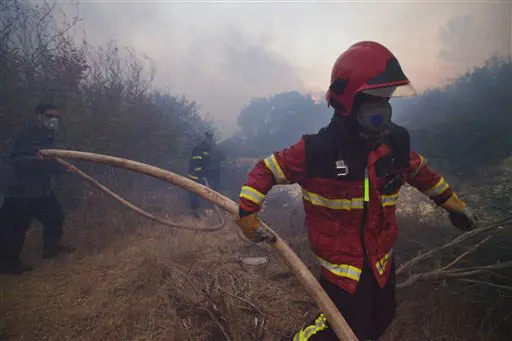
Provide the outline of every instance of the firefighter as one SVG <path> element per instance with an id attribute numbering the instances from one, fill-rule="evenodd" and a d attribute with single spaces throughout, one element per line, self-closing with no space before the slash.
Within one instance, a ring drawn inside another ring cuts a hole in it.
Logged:
<path id="1" fill-rule="evenodd" d="M 24 243 L 25 235 L 34 217 L 43 225 L 43 259 L 53 258 L 60 254 L 73 252 L 74 248 L 60 243 L 63 232 L 62 228 L 64 217 L 61 207 L 52 189 L 52 177 L 67 171 L 54 160 L 45 160 L 37 158 L 37 152 L 41 149 L 52 148 L 59 121 L 59 113 L 56 107 L 50 103 L 41 103 L 35 108 L 36 118 L 36 124 L 29 127 L 21 132 L 14 141 L 13 149 L 9 157 L 10 164 L 13 170 L 12 175 L 8 182 L 3 204 L 0 209 L 0 273 L 9 274 L 20 274 L 33 268 L 21 260 L 20 256 Z"/>
<path id="2" fill-rule="evenodd" d="M 211 154 L 214 144 L 213 134 L 211 131 L 207 131 L 204 135 L 204 139 L 197 145 L 193 149 L 191 157 L 189 161 L 188 177 L 198 183 L 205 184 L 204 180 L 207 176 L 207 171 L 210 164 Z M 199 196 L 192 192 L 190 192 L 190 206 L 193 216 L 200 219 L 199 209 L 200 207 L 200 200 Z"/>
<path id="3" fill-rule="evenodd" d="M 210 159 L 209 164 L 205 171 L 205 177 L 207 178 L 209 187 L 218 192 L 220 192 L 222 184 L 222 174 L 223 164 L 226 159 L 225 152 L 216 145 L 210 152 Z"/>
<path id="4" fill-rule="evenodd" d="M 442 176 L 430 167 L 423 156 L 411 149 L 408 130 L 391 122 L 392 110 L 388 100 L 392 97 L 416 95 L 414 90 L 396 58 L 387 48 L 376 42 L 364 41 L 355 44 L 339 56 L 332 69 L 331 82 L 326 97 L 329 106 L 335 110 L 331 123 L 316 134 L 303 136 L 299 142 L 286 149 L 274 153 L 257 163 L 241 190 L 237 223 L 247 237 L 256 242 L 272 239 L 272 235 L 262 226 L 257 214 L 269 190 L 276 184 L 301 184 L 310 245 L 322 268 L 319 282 L 339 309 L 359 340 L 377 340 L 389 326 L 395 314 L 395 264 L 393 249 L 397 236 L 396 204 L 401 186 L 407 182 L 447 211 L 454 226 L 464 231 L 476 228 L 476 219 L 464 202 L 459 199 Z M 294 335 L 294 340 L 338 340 L 323 313 Z"/>

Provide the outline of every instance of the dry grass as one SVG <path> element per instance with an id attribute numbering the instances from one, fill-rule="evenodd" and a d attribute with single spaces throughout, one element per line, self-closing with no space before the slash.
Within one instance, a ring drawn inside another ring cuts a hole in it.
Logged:
<path id="1" fill-rule="evenodd" d="M 231 225 L 218 232 L 204 233 L 171 230 L 138 218 L 101 197 L 94 197 L 83 203 L 80 209 L 69 215 L 67 237 L 79 248 L 75 254 L 54 261 L 39 261 L 40 241 L 38 229 L 33 229 L 29 236 L 25 255 L 37 268 L 31 273 L 18 277 L 0 277 L 0 339 L 21 340 L 290 340 L 293 333 L 318 312 L 314 304 L 275 253 L 270 248 L 247 245 L 238 238 Z M 398 293 L 399 309 L 394 323 L 383 340 L 473 340 L 499 341 L 512 339 L 510 295 L 475 286 L 469 286 L 456 282 L 421 282 Z M 421 205 L 415 205 L 416 209 L 403 220 L 399 256 L 404 259 L 421 249 L 420 242 L 430 247 L 442 243 L 439 232 L 444 231 L 447 239 L 456 234 L 445 221 L 441 224 L 437 218 L 429 220 Z M 276 194 L 262 215 L 279 231 L 314 272 L 318 270 L 305 240 L 301 222 L 302 214 L 293 203 L 283 206 L 287 199 Z M 141 204 L 162 215 L 185 211 L 181 192 L 166 197 L 163 190 L 154 192 Z M 243 268 L 237 257 L 269 255 L 270 263 L 256 270 Z M 413 201 L 414 195 L 406 193 L 404 197 Z"/>
<path id="2" fill-rule="evenodd" d="M 77 253 L 58 260 L 37 263 L 38 268 L 32 273 L 17 277 L 3 277 L 1 291 L 1 325 L 4 337 L 14 340 L 34 340 L 38 339 L 59 340 L 70 339 L 87 340 L 220 340 L 228 337 L 232 340 L 275 340 L 285 337 L 311 317 L 315 309 L 313 303 L 305 294 L 297 281 L 289 275 L 281 261 L 270 250 L 250 247 L 240 241 L 230 227 L 218 232 L 206 234 L 189 231 L 170 232 L 168 228 L 154 226 L 150 229 L 138 229 L 115 240 L 109 237 L 111 245 L 102 249 L 80 248 Z M 269 255 L 271 262 L 264 268 L 257 272 L 242 267 L 237 257 L 249 255 Z M 36 244 L 28 243 L 29 249 Z"/>

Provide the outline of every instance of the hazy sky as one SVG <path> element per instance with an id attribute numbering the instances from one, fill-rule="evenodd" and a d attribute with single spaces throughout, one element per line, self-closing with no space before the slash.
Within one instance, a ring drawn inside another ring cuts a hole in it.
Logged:
<path id="1" fill-rule="evenodd" d="M 404 2 L 255 2 L 207 2 L 95 1 L 80 1 L 79 14 L 83 19 L 81 26 L 87 34 L 87 40 L 95 46 L 103 44 L 109 39 L 116 39 L 121 45 L 135 48 L 138 53 L 149 55 L 156 63 L 155 85 L 162 88 L 169 87 L 174 94 L 183 94 L 201 104 L 202 110 L 214 116 L 222 133 L 226 135 L 234 131 L 239 110 L 252 98 L 289 90 L 310 91 L 324 91 L 328 85 L 331 66 L 338 55 L 352 44 L 361 40 L 375 40 L 387 46 L 398 56 L 404 70 L 419 91 L 442 84 L 460 70 L 438 58 L 441 50 L 440 31 L 452 17 L 469 16 L 475 19 L 464 27 L 460 39 L 463 50 L 459 54 L 461 65 L 469 66 L 481 63 L 494 52 L 511 53 L 512 5 L 506 1 L 496 2 L 424 2 L 416 1 Z"/>

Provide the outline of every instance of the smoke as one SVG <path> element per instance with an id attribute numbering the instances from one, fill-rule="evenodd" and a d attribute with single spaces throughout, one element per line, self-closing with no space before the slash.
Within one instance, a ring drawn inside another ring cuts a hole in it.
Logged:
<path id="1" fill-rule="evenodd" d="M 94 46 L 103 45 L 108 39 L 114 39 L 122 45 L 133 47 L 156 62 L 155 87 L 169 89 L 172 93 L 183 95 L 199 103 L 202 112 L 213 116 L 222 135 L 228 136 L 237 128 L 236 119 L 242 107 L 249 102 L 252 98 L 290 90 L 303 90 L 303 83 L 288 60 L 278 53 L 268 48 L 273 41 L 266 32 L 252 33 L 238 22 L 208 18 L 205 12 L 215 10 L 211 4 L 201 4 L 203 8 L 189 4 L 171 4 L 145 3 L 143 7 L 138 3 L 101 2 L 95 3 L 80 3 L 79 14 L 83 20 L 81 25 L 86 34 L 87 40 Z M 71 11 L 71 6 L 63 4 L 66 10 Z"/>
<path id="2" fill-rule="evenodd" d="M 302 80 L 297 76 L 293 68 L 285 58 L 267 49 L 264 45 L 237 29 L 227 26 L 223 31 L 196 36 L 190 44 L 188 52 L 179 59 L 176 65 L 168 66 L 169 74 L 178 77 L 170 81 L 172 87 L 199 102 L 205 110 L 213 113 L 223 133 L 232 132 L 236 126 L 236 118 L 241 108 L 253 98 L 290 90 L 303 90 Z"/>
<path id="3" fill-rule="evenodd" d="M 510 17 L 512 6 L 509 2 L 493 3 L 317 3 L 175 3 L 106 1 L 80 3 L 81 28 L 85 30 L 89 42 L 96 47 L 111 39 L 117 40 L 121 46 L 133 47 L 137 52 L 149 56 L 156 63 L 155 87 L 168 89 L 175 94 L 182 94 L 200 104 L 202 112 L 210 114 L 218 124 L 222 134 L 227 137 L 237 129 L 236 120 L 240 111 L 252 98 L 266 96 L 285 91 L 318 91 L 326 89 L 332 64 L 338 55 L 352 44 L 361 40 L 376 40 L 387 46 L 397 55 L 406 73 L 419 91 L 439 86 L 466 70 L 464 65 L 480 65 L 497 51 L 510 54 Z M 467 31 L 462 29 L 465 61 L 448 65 L 445 58 L 454 51 L 447 46 L 441 29 L 454 17 L 470 17 L 473 25 Z M 71 5 L 61 4 L 69 9 Z"/>

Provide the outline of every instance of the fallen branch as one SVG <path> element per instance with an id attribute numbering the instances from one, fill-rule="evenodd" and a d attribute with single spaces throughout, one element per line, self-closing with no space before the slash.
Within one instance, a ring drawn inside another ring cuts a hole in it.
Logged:
<path id="1" fill-rule="evenodd" d="M 511 286 L 501 285 L 496 284 L 484 281 L 475 280 L 471 279 L 459 279 L 459 280 L 464 282 L 478 284 L 494 287 L 500 289 L 511 291 L 512 291 L 512 287 Z"/>
<path id="2" fill-rule="evenodd" d="M 182 322 L 183 326 L 187 333 L 189 340 L 189 341 L 193 341 L 192 336 L 190 334 L 190 330 L 185 320 L 182 319 Z"/>
<path id="3" fill-rule="evenodd" d="M 494 230 L 498 231 L 504 228 L 500 223 L 508 220 L 506 218 L 502 221 L 485 226 L 479 228 L 465 233 L 459 236 L 448 243 L 433 249 L 418 256 L 406 262 L 400 266 L 396 273 L 398 275 L 402 274 L 406 269 L 410 268 L 415 265 L 419 262 L 425 259 L 431 257 L 435 253 L 448 248 L 452 247 L 457 244 L 459 244 L 463 241 L 469 238 L 480 234 L 485 232 L 489 232 Z"/>
<path id="4" fill-rule="evenodd" d="M 510 217 L 465 233 L 446 244 L 433 249 L 410 260 L 405 263 L 396 271 L 397 276 L 402 273 L 408 268 L 429 257 L 434 253 L 453 246 L 469 238 L 485 232 L 492 231 L 494 232 L 473 246 L 468 250 L 460 255 L 454 260 L 445 266 L 429 271 L 412 275 L 402 282 L 397 284 L 397 288 L 402 288 L 407 287 L 420 280 L 428 280 L 440 278 L 457 278 L 471 276 L 480 274 L 489 270 L 512 267 L 512 262 L 498 263 L 491 265 L 479 267 L 449 270 L 462 259 L 471 253 L 494 236 L 498 232 L 503 230 L 505 226 L 508 226 L 507 222 Z"/>
<path id="5" fill-rule="evenodd" d="M 510 262 L 496 263 L 496 264 L 478 267 L 457 269 L 451 270 L 446 270 L 438 269 L 428 272 L 423 273 L 415 274 L 411 276 L 406 280 L 398 284 L 397 283 L 397 288 L 402 288 L 407 287 L 411 285 L 420 280 L 429 280 L 441 278 L 455 278 L 466 277 L 480 274 L 488 272 L 490 270 L 496 270 L 508 268 L 512 268 L 512 261 L 508 261 Z"/>
<path id="6" fill-rule="evenodd" d="M 223 334 L 226 339 L 226 341 L 231 341 L 231 339 L 222 324 L 216 317 L 210 309 L 206 307 L 202 307 L 201 309 L 205 310 L 210 316 L 214 322 L 215 322 L 219 329 Z"/>
<path id="7" fill-rule="evenodd" d="M 209 188 L 184 177 L 156 167 L 130 160 L 105 155 L 73 151 L 48 149 L 39 151 L 40 157 L 68 158 L 105 164 L 128 169 L 143 174 L 154 177 L 193 192 L 214 204 L 219 206 L 234 216 L 238 216 L 238 205 L 233 201 Z M 269 227 L 265 224 L 269 231 L 275 235 L 276 240 L 272 245 L 288 265 L 290 269 L 299 280 L 304 288 L 315 300 L 321 311 L 325 313 L 331 326 L 338 337 L 342 340 L 357 341 L 357 339 L 353 332 L 337 308 L 321 286 L 302 261 L 280 237 Z"/>
<path id="8" fill-rule="evenodd" d="M 471 248 L 467 251 L 458 256 L 455 260 L 450 263 L 442 268 L 442 270 L 446 270 L 448 269 L 457 263 L 463 258 L 469 254 L 473 252 L 480 246 L 486 242 L 494 236 L 492 235 L 490 235 Z"/>
<path id="9" fill-rule="evenodd" d="M 209 228 L 198 228 L 198 227 L 182 225 L 156 216 L 136 206 L 130 202 L 124 199 L 79 169 L 73 165 L 59 158 L 56 158 L 57 161 L 72 172 L 78 175 L 85 180 L 120 203 L 128 207 L 135 212 L 149 219 L 170 227 L 182 229 L 202 231 L 216 231 L 222 228 L 225 223 L 224 215 L 220 211 L 216 205 L 215 208 L 221 220 L 219 224 Z"/>
<path id="10" fill-rule="evenodd" d="M 268 318 L 272 317 L 264 313 L 255 305 L 246 299 L 243 298 L 237 295 L 231 293 L 224 289 L 220 287 L 218 287 L 218 289 L 226 294 L 243 302 L 244 302 L 249 305 L 253 308 L 261 315 L 265 317 L 270 317 Z"/>

